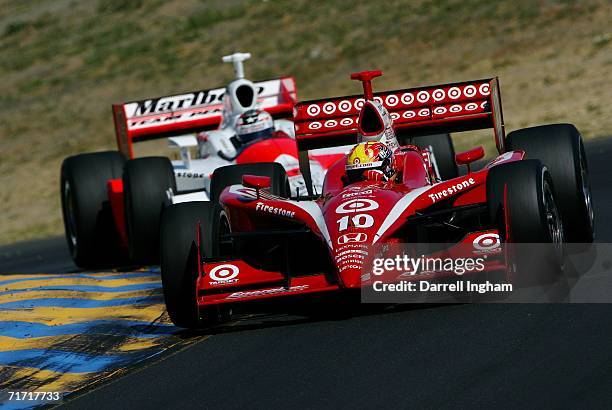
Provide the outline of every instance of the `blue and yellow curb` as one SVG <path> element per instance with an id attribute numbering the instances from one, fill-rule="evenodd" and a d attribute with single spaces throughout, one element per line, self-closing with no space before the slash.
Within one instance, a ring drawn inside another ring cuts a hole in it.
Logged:
<path id="1" fill-rule="evenodd" d="M 108 377 L 159 353 L 180 342 L 177 331 L 166 315 L 158 269 L 132 272 L 97 272 L 62 274 L 0 275 L 0 391 L 55 391 L 69 393 Z M 38 403 L 6 401 L 0 404 L 2 408 L 22 408 L 35 407 Z"/>

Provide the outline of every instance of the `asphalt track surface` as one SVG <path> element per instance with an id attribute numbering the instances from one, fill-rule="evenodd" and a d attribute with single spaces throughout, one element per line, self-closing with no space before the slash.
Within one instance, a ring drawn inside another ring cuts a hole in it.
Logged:
<path id="1" fill-rule="evenodd" d="M 465 304 L 371 309 L 350 314 L 296 314 L 294 305 L 278 307 L 267 314 L 261 312 L 236 324 L 209 333 L 183 334 L 192 343 L 159 359 L 143 364 L 126 375 L 94 388 L 68 397 L 63 407 L 78 408 L 313 408 L 609 408 L 612 401 L 612 304 L 589 304 L 475 305 Z M 0 271 L 18 273 L 75 271 L 61 238 L 0 247 Z M 599 242 L 612 242 L 612 169 L 612 138 L 587 144 Z"/>

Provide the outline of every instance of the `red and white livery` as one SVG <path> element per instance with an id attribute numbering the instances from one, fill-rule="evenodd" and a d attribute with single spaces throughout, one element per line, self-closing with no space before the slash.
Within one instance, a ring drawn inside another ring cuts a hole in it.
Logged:
<path id="1" fill-rule="evenodd" d="M 161 232 L 162 276 L 167 307 L 173 321 L 179 326 L 196 327 L 223 316 L 226 306 L 245 301 L 320 292 L 342 292 L 370 285 L 372 277 L 365 264 L 377 244 L 442 243 L 478 252 L 506 243 L 534 242 L 548 244 L 540 258 L 554 264 L 560 262 L 563 241 L 592 241 L 592 213 L 585 160 L 580 136 L 570 124 L 554 124 L 505 133 L 497 78 L 376 93 L 371 92 L 371 80 L 381 72 L 363 72 L 351 76 L 364 82 L 364 95 L 301 102 L 296 105 L 294 117 L 301 169 L 311 196 L 304 198 L 291 197 L 282 189 L 284 174 L 271 172 L 265 176 L 248 173 L 243 175 L 241 183 L 227 185 L 219 197 L 220 207 L 191 207 L 176 205 L 165 213 Z M 394 147 L 395 178 L 385 181 L 375 178 L 351 182 L 346 176 L 346 156 L 335 162 L 328 170 L 320 196 L 313 190 L 308 153 L 312 150 L 358 143 L 372 136 L 382 142 L 393 133 L 398 135 L 398 147 Z M 484 148 L 478 147 L 456 155 L 457 166 L 467 165 L 467 174 L 441 181 L 426 149 L 403 143 L 403 138 L 484 128 L 493 129 L 498 155 L 477 171 L 473 164 L 484 157 Z M 512 270 L 507 253 L 487 261 L 486 270 Z M 560 152 L 575 160 L 560 164 L 553 159 Z M 448 272 L 427 272 L 428 278 L 441 279 Z M 191 224 L 191 231 L 178 229 L 179 222 Z"/>

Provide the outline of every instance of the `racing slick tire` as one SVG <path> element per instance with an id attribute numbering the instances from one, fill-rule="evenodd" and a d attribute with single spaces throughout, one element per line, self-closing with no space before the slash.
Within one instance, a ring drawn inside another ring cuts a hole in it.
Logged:
<path id="1" fill-rule="evenodd" d="M 432 148 L 439 174 L 442 180 L 446 180 L 458 177 L 459 174 L 457 165 L 455 159 L 455 152 L 453 143 L 450 134 L 438 134 L 412 138 L 409 142 L 410 144 L 418 146 L 420 148 Z"/>
<path id="2" fill-rule="evenodd" d="M 122 171 L 125 160 L 124 156 L 118 151 L 101 152 L 81 154 L 69 157 L 64 160 L 61 167 L 61 173 L 60 192 L 66 239 L 75 264 L 81 268 L 92 268 L 118 266 L 125 261 L 125 255 L 121 248 L 119 235 L 116 230 L 108 195 L 107 180 L 121 178 Z"/>
<path id="3" fill-rule="evenodd" d="M 221 167 L 216 169 L 212 175 L 210 189 L 210 201 L 216 204 L 222 191 L 228 186 L 236 184 L 241 184 L 243 175 L 248 175 L 267 176 L 271 178 L 271 192 L 276 195 L 286 198 L 290 196 L 290 188 L 286 172 L 284 168 L 281 164 L 274 162 L 267 162 L 263 163 L 254 163 L 231 165 Z"/>
<path id="4" fill-rule="evenodd" d="M 168 199 L 167 194 L 168 189 L 176 190 L 176 183 L 173 168 L 169 159 L 165 157 L 145 157 L 127 161 L 123 171 L 125 214 L 130 261 L 136 264 L 155 264 L 159 262 L 159 241 L 160 215 Z"/>
<path id="5" fill-rule="evenodd" d="M 509 235 L 510 239 L 507 250 L 511 264 L 516 264 L 517 278 L 512 278 L 519 287 L 547 284 L 558 279 L 563 267 L 563 225 L 560 211 L 557 206 L 556 196 L 552 178 L 546 167 L 538 160 L 525 160 L 495 166 L 489 170 L 486 184 L 487 200 L 490 218 L 497 227 L 502 237 Z"/>
<path id="6" fill-rule="evenodd" d="M 564 223 L 566 241 L 572 243 L 592 243 L 594 238 L 594 220 L 587 160 L 583 142 L 580 134 L 573 124 L 551 124 L 517 130 L 509 133 L 506 139 L 507 150 L 524 150 L 528 159 L 539 159 L 547 168 L 554 182 L 559 205 Z"/>
<path id="7" fill-rule="evenodd" d="M 215 240 L 211 241 L 213 248 L 211 251 L 218 255 L 225 257 L 230 257 L 235 256 L 236 252 L 240 254 L 233 245 L 222 243 L 219 236 L 229 233 L 230 229 L 227 219 L 223 214 L 223 210 L 219 202 L 219 197 L 222 191 L 228 186 L 236 184 L 241 184 L 243 175 L 248 175 L 269 176 L 271 179 L 271 185 L 270 189 L 271 193 L 284 198 L 290 197 L 290 188 L 287 175 L 284 168 L 281 164 L 274 162 L 266 163 L 254 163 L 231 165 L 217 168 L 212 175 L 210 190 L 210 196 L 213 207 L 211 211 L 211 225 Z"/>
<path id="8" fill-rule="evenodd" d="M 196 239 L 198 222 L 200 223 L 202 236 L 200 253 L 201 257 L 212 256 L 212 240 L 213 236 L 211 220 L 213 204 L 209 202 L 189 202 L 171 205 L 163 210 L 160 225 L 160 248 L 161 276 L 166 307 L 171 320 L 176 326 L 192 329 L 206 327 L 231 319 L 231 308 L 225 305 L 219 306 L 212 306 L 199 310 L 197 304 L 196 285 L 198 273 L 197 243 Z"/>

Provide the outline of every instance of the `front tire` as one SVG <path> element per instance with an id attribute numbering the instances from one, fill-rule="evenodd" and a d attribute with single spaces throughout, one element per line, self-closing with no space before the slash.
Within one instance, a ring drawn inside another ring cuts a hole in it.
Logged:
<path id="1" fill-rule="evenodd" d="M 165 157 L 146 157 L 128 161 L 125 165 L 123 175 L 125 210 L 129 251 L 131 262 L 138 264 L 155 264 L 159 262 L 159 242 L 160 216 L 167 200 L 167 193 L 169 189 L 176 191 L 176 184 L 172 165 L 169 159 Z"/>
<path id="2" fill-rule="evenodd" d="M 125 160 L 124 156 L 120 152 L 114 151 L 81 154 L 67 158 L 62 162 L 60 190 L 65 233 L 69 249 L 75 264 L 81 268 L 115 267 L 124 261 L 125 256 L 120 246 L 120 239 L 115 227 L 115 223 L 109 201 L 107 184 L 108 180 L 120 178 Z"/>
<path id="3" fill-rule="evenodd" d="M 561 215 L 557 205 L 555 192 L 552 179 L 546 167 L 538 160 L 526 160 L 495 166 L 489 171 L 486 188 L 490 219 L 498 228 L 502 236 L 510 235 L 512 262 L 516 263 L 518 273 L 517 284 L 529 286 L 536 284 L 545 284 L 555 280 L 561 271 L 563 262 L 563 227 Z"/>
<path id="4" fill-rule="evenodd" d="M 201 262 L 197 256 L 197 227 L 199 222 L 201 228 L 200 257 L 209 257 L 216 254 L 214 250 L 217 235 L 212 219 L 213 204 L 209 202 L 190 202 L 171 205 L 162 212 L 160 233 L 161 237 L 160 245 L 161 276 L 166 308 L 173 323 L 177 326 L 190 329 L 195 329 L 216 325 L 230 320 L 232 313 L 231 306 L 224 304 L 198 308 L 197 301 L 197 293 L 198 266 Z"/>
<path id="5" fill-rule="evenodd" d="M 197 224 L 200 223 L 202 227 L 202 232 L 206 232 L 210 222 L 212 204 L 208 202 L 191 202 L 172 205 L 164 210 L 161 218 L 160 241 L 161 276 L 165 301 L 168 313 L 173 323 L 177 326 L 187 328 L 199 328 L 202 324 L 198 310 L 196 290 L 196 283 L 198 276 L 198 267 L 196 235 Z M 206 246 L 202 246 L 201 256 L 206 256 Z M 209 242 L 206 238 L 202 238 L 202 244 Z"/>

